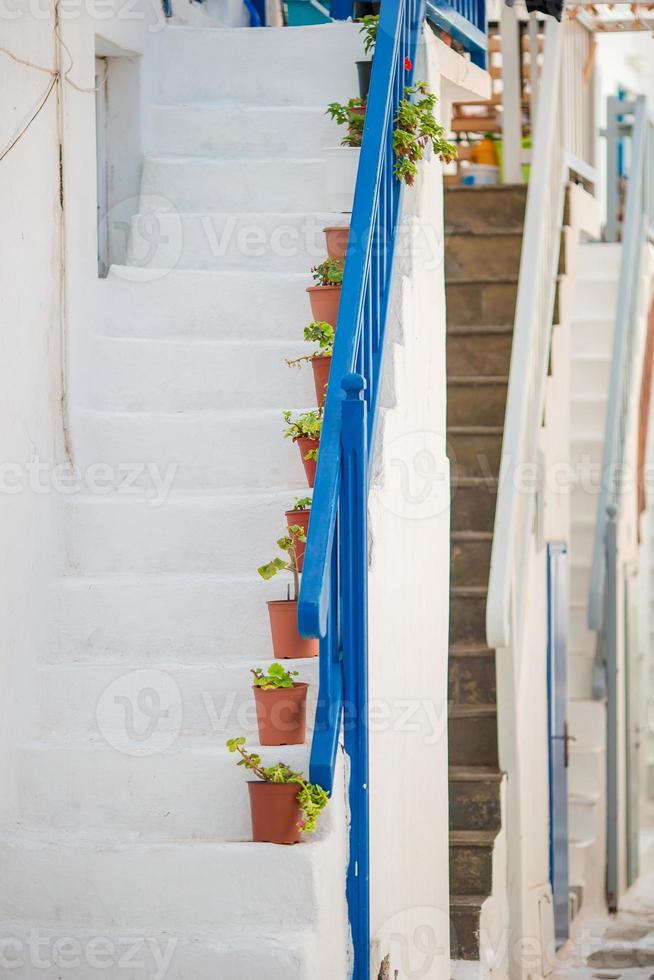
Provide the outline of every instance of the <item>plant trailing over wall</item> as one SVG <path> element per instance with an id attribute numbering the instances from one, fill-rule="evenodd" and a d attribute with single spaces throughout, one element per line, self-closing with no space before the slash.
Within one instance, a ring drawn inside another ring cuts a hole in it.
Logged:
<path id="1" fill-rule="evenodd" d="M 409 185 L 413 184 L 417 171 L 417 161 L 423 159 L 426 148 L 431 144 L 434 151 L 444 163 L 456 158 L 456 147 L 445 139 L 445 130 L 437 121 L 434 114 L 437 97 L 431 93 L 426 82 L 418 82 L 414 87 L 405 87 L 405 97 L 400 101 L 394 122 L 393 147 L 396 158 L 394 173 L 397 179 Z"/>
<path id="2" fill-rule="evenodd" d="M 326 112 L 338 125 L 347 125 L 347 133 L 341 141 L 341 146 L 354 147 L 361 147 L 365 117 L 365 100 L 359 97 L 349 99 L 345 104 L 334 102 L 329 105 Z"/>
<path id="3" fill-rule="evenodd" d="M 278 784 L 298 784 L 299 788 L 297 796 L 297 800 L 303 813 L 303 819 L 299 827 L 306 834 L 312 834 L 316 829 L 318 818 L 327 805 L 329 800 L 324 788 L 306 781 L 303 773 L 293 771 L 281 761 L 270 767 L 263 766 L 259 755 L 247 752 L 244 747 L 247 740 L 243 737 L 227 740 L 227 748 L 232 753 L 238 753 L 241 757 L 238 764 L 255 774 L 258 778 L 267 783 Z"/>
<path id="4" fill-rule="evenodd" d="M 378 31 L 379 19 L 379 15 L 369 14 L 363 17 L 360 21 L 361 25 L 359 32 L 363 37 L 364 52 L 368 55 L 374 56 Z"/>
<path id="5" fill-rule="evenodd" d="M 281 551 L 286 552 L 287 558 L 276 557 L 266 564 L 259 567 L 258 572 L 263 579 L 270 580 L 280 571 L 289 571 L 293 579 L 293 594 L 292 601 L 297 601 L 299 593 L 298 543 L 306 544 L 306 536 L 303 528 L 298 525 L 291 525 L 288 529 L 289 534 L 277 540 L 277 544 Z M 291 600 L 290 588 L 289 584 L 287 598 Z"/>
<path id="6" fill-rule="evenodd" d="M 257 668 L 251 669 L 254 679 L 253 686 L 266 691 L 293 688 L 294 684 L 293 677 L 298 676 L 298 671 L 287 671 L 281 663 L 275 662 L 269 666 L 268 671 L 264 672 L 261 668 Z"/>
<path id="7" fill-rule="evenodd" d="M 344 273 L 344 260 L 328 258 L 310 270 L 316 286 L 338 286 L 342 284 Z"/>
<path id="8" fill-rule="evenodd" d="M 288 366 L 299 366 L 304 362 L 309 362 L 318 357 L 332 357 L 335 330 L 333 326 L 329 323 L 325 321 L 312 321 L 308 326 L 304 328 L 304 340 L 310 342 L 317 342 L 318 348 L 310 354 L 287 360 Z"/>

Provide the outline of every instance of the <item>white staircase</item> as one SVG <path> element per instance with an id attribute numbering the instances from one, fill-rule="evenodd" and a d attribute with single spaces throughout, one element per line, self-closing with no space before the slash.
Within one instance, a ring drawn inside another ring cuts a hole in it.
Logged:
<path id="1" fill-rule="evenodd" d="M 581 892 L 585 909 L 602 906 L 604 899 L 605 834 L 604 819 L 606 803 L 605 705 L 592 699 L 593 671 L 597 635 L 588 629 L 588 601 L 608 396 L 608 380 L 611 361 L 621 247 L 613 244 L 589 243 L 579 247 L 571 332 L 570 461 L 575 473 L 572 491 L 570 549 L 571 567 L 571 595 L 568 686 L 570 731 L 574 739 L 570 746 L 569 792 L 570 816 L 570 886 Z"/>
<path id="2" fill-rule="evenodd" d="M 339 137 L 323 114 L 327 103 L 356 93 L 355 61 L 362 49 L 354 24 L 290 30 L 166 27 L 159 41 L 160 103 L 150 106 L 140 214 L 133 219 L 129 266 L 111 269 L 72 392 L 72 446 L 82 475 L 99 462 L 132 483 L 67 498 L 63 506 L 63 574 L 51 584 L 50 637 L 35 682 L 34 725 L 20 752 L 20 823 L 0 843 L 0 935 L 27 944 L 31 930 L 43 937 L 41 978 L 208 980 L 343 980 L 347 977 L 346 828 L 343 774 L 315 837 L 293 848 L 251 843 L 246 776 L 224 748 L 226 737 L 243 734 L 257 744 L 249 669 L 272 658 L 265 600 L 283 597 L 285 585 L 261 582 L 255 568 L 272 557 L 289 508 L 307 489 L 298 449 L 283 439 L 282 410 L 315 406 L 311 371 L 291 371 L 283 361 L 305 351 L 301 331 L 310 318 L 306 288 L 311 266 L 325 257 L 322 225 L 345 222 L 345 216 L 325 213 L 321 153 Z M 261 751 L 265 761 L 283 760 L 307 771 L 309 745 Z M 62 971 L 63 953 L 56 943 L 69 936 L 80 946 L 80 966 Z M 316 700 L 317 663 L 303 661 L 297 666 Z M 33 980 L 37 973 L 29 955 L 12 976 Z M 141 943 L 131 962 L 125 952 Z"/>

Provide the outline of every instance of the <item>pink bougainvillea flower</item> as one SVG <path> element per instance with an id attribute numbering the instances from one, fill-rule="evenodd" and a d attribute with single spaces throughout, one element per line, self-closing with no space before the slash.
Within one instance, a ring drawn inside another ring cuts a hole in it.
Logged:
<path id="1" fill-rule="evenodd" d="M 404 63 L 404 67 L 406 71 L 410 71 L 412 67 L 412 62 L 410 58 L 406 57 L 405 56 Z"/>

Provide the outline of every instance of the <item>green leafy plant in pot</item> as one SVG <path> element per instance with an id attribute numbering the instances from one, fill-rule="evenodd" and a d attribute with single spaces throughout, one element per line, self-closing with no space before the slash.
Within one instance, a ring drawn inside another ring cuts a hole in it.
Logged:
<path id="1" fill-rule="evenodd" d="M 295 526 L 299 526 L 303 529 L 305 540 L 308 536 L 309 522 L 311 509 L 312 497 L 296 497 L 293 507 L 285 512 L 287 527 Z M 296 544 L 296 558 L 299 572 L 302 572 L 305 552 L 306 548 L 306 543 L 298 540 Z"/>
<path id="2" fill-rule="evenodd" d="M 320 322 L 325 321 L 334 327 L 336 326 L 344 271 L 344 260 L 328 258 L 311 270 L 314 281 L 314 285 L 307 287 L 314 321 Z"/>
<path id="3" fill-rule="evenodd" d="M 277 544 L 284 557 L 276 557 L 258 568 L 259 575 L 265 580 L 270 580 L 283 570 L 289 572 L 292 577 L 292 586 L 287 586 L 287 597 L 283 600 L 272 600 L 267 603 L 269 615 L 274 656 L 278 659 L 303 659 L 317 657 L 319 649 L 318 639 L 307 639 L 299 636 L 297 621 L 297 606 L 299 594 L 299 571 L 297 557 L 298 544 L 307 544 L 304 529 L 299 525 L 291 525 L 288 529 L 288 534 L 278 540 Z"/>
<path id="4" fill-rule="evenodd" d="M 417 174 L 417 163 L 423 159 L 427 147 L 431 145 L 432 149 L 443 162 L 448 162 L 456 158 L 456 147 L 445 139 L 445 130 L 436 119 L 434 111 L 438 98 L 430 91 L 426 82 L 418 82 L 414 87 L 405 87 L 404 98 L 400 101 L 394 122 L 393 143 L 395 158 L 394 175 L 400 181 L 412 186 Z"/>
<path id="5" fill-rule="evenodd" d="M 328 104 L 326 112 L 337 124 L 347 126 L 347 131 L 341 142 L 341 146 L 356 148 L 361 147 L 365 120 L 366 104 L 364 99 L 355 97 L 348 100 L 348 102 L 343 104 L 336 102 Z"/>
<path id="6" fill-rule="evenodd" d="M 283 417 L 287 426 L 283 436 L 290 439 L 298 445 L 309 488 L 314 486 L 319 447 L 319 443 L 322 426 L 322 413 L 320 409 L 300 413 L 294 420 L 291 410 L 284 411 Z"/>
<path id="7" fill-rule="evenodd" d="M 300 366 L 305 362 L 310 362 L 313 370 L 316 395 L 319 407 L 322 411 L 324 405 L 332 358 L 335 331 L 333 326 L 325 321 L 312 321 L 304 330 L 304 339 L 309 342 L 315 342 L 319 346 L 312 353 L 287 361 L 290 366 Z"/>
<path id="8" fill-rule="evenodd" d="M 260 744 L 267 746 L 295 745 L 304 743 L 306 736 L 306 704 L 308 687 L 307 683 L 294 681 L 293 678 L 298 676 L 298 671 L 288 671 L 280 662 L 274 662 L 265 673 L 261 668 L 251 669 L 254 678 L 253 687 Z"/>
<path id="9" fill-rule="evenodd" d="M 259 755 L 245 751 L 246 739 L 241 737 L 227 740 L 228 751 L 241 755 L 238 764 L 254 774 L 258 779 L 248 782 L 252 823 L 252 841 L 280 844 L 295 844 L 301 842 L 301 833 L 310 834 L 315 832 L 318 820 L 329 801 L 328 795 L 323 788 L 306 780 L 303 773 L 294 771 L 281 762 L 269 767 L 264 766 Z"/>
<path id="10" fill-rule="evenodd" d="M 367 101 L 370 85 L 372 62 L 376 45 L 379 20 L 379 14 L 367 14 L 361 20 L 361 26 L 359 32 L 363 37 L 363 42 L 365 54 L 370 56 L 370 60 L 364 60 L 356 62 L 358 77 L 360 96 L 363 101 Z"/>

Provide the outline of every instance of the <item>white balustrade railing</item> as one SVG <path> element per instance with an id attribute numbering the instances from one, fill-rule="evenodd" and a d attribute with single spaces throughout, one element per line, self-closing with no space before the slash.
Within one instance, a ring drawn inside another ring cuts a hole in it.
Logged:
<path id="1" fill-rule="evenodd" d="M 563 104 L 567 95 L 563 88 L 562 59 L 565 26 L 548 17 L 547 21 L 538 116 L 534 137 L 531 169 L 526 209 L 501 460 L 487 604 L 487 640 L 490 648 L 508 647 L 511 634 L 511 620 L 524 606 L 521 593 L 525 587 L 524 564 L 533 522 L 534 492 L 520 486 L 519 477 L 537 461 L 538 435 L 542 421 L 557 282 L 557 275 L 567 176 Z"/>
<path id="2" fill-rule="evenodd" d="M 638 395 L 638 387 L 633 384 L 635 342 L 640 311 L 642 259 L 645 243 L 654 239 L 654 123 L 649 116 L 645 96 L 640 96 L 634 100 L 609 99 L 607 112 L 608 202 L 608 237 L 621 233 L 622 249 L 602 463 L 601 481 L 596 524 L 588 613 L 590 629 L 600 630 L 603 624 L 606 571 L 606 536 L 608 508 L 619 510 L 623 498 L 627 433 L 630 416 Z M 630 144 L 628 175 L 619 174 L 617 165 L 619 142 Z M 621 228 L 617 219 L 618 201 L 618 184 L 627 181 L 627 195 L 624 222 Z"/>

